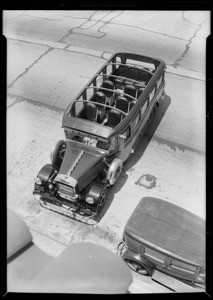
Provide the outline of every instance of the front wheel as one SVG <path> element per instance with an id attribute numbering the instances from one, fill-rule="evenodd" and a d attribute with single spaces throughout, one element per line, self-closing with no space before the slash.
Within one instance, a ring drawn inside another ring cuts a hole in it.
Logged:
<path id="1" fill-rule="evenodd" d="M 100 211 L 103 207 L 106 201 L 107 196 L 108 192 L 108 187 L 106 187 L 108 186 L 104 187 L 100 194 L 99 198 L 98 199 L 97 212 L 101 212 Z"/>

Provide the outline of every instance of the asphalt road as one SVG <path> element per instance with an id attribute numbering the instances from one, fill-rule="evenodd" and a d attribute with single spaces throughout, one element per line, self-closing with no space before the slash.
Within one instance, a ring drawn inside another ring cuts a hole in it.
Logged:
<path id="1" fill-rule="evenodd" d="M 210 12 L 172 12 L 96 11 L 3 11 L 3 32 L 7 40 L 7 61 L 8 65 L 7 78 L 7 162 L 8 206 L 17 212 L 26 222 L 31 230 L 35 242 L 47 253 L 56 256 L 70 243 L 85 240 L 91 240 L 102 244 L 116 253 L 116 247 L 122 236 L 122 231 L 126 221 L 142 196 L 147 195 L 158 197 L 183 207 L 205 218 L 205 45 L 210 29 Z M 109 195 L 103 217 L 97 226 L 91 227 L 50 212 L 41 210 L 32 197 L 33 179 L 41 167 L 49 161 L 50 150 L 56 141 L 64 137 L 61 122 L 63 110 L 96 72 L 110 55 L 117 51 L 137 52 L 163 59 L 167 64 L 165 101 L 161 103 L 154 120 L 146 135 L 139 145 L 138 150 L 130 159 L 124 169 L 121 177 Z M 154 175 L 158 181 L 154 189 L 148 190 L 137 185 L 138 178 L 147 173 Z M 137 289 L 149 292 L 159 292 L 159 286 L 148 280 L 137 280 Z M 161 292 L 166 288 L 160 287 Z"/>

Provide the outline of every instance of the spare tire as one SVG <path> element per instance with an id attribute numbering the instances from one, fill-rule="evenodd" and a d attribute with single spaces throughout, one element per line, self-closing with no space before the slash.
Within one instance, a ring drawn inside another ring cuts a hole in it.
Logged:
<path id="1" fill-rule="evenodd" d="M 107 180 L 108 180 L 110 185 L 114 185 L 120 175 L 122 170 L 123 162 L 121 159 L 115 158 L 110 165 L 107 173 Z"/>

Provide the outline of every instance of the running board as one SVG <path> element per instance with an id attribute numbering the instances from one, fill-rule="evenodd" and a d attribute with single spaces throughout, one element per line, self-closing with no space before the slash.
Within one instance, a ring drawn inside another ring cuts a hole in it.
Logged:
<path id="1" fill-rule="evenodd" d="M 193 285 L 193 286 L 186 283 L 163 273 L 156 270 L 152 276 L 152 280 L 153 280 L 162 285 L 166 287 L 175 292 L 185 292 L 183 293 L 191 292 L 189 293 L 196 292 L 203 292 L 206 290 L 200 285 Z"/>

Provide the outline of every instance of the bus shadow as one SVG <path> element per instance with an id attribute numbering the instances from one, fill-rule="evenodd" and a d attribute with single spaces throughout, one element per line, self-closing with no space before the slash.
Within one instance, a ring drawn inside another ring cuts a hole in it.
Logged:
<path id="1" fill-rule="evenodd" d="M 160 123 L 169 107 L 171 102 L 171 98 L 169 96 L 165 95 L 164 99 L 159 101 L 159 107 L 156 107 L 155 114 L 152 122 L 146 130 L 137 147 L 135 152 L 126 162 L 124 168 L 124 172 L 126 172 L 130 169 L 140 160 L 153 137 Z"/>
<path id="2" fill-rule="evenodd" d="M 134 167 L 134 166 L 141 158 L 146 150 L 160 123 L 169 107 L 171 103 L 171 98 L 167 95 L 165 95 L 164 99 L 159 101 L 159 107 L 156 107 L 155 114 L 151 124 L 150 124 L 141 140 L 138 144 L 135 153 L 130 156 L 130 157 L 125 163 L 123 167 L 123 170 L 118 180 L 115 185 L 111 188 L 108 194 L 107 199 L 103 208 L 100 213 L 96 217 L 96 221 L 99 222 L 103 217 L 109 208 L 114 198 L 114 195 L 118 192 L 119 192 L 126 182 L 128 178 L 127 171 Z"/>

